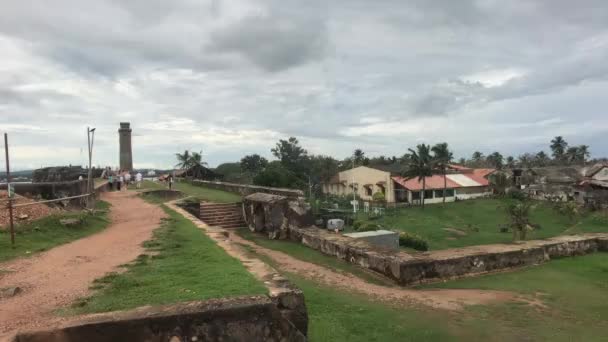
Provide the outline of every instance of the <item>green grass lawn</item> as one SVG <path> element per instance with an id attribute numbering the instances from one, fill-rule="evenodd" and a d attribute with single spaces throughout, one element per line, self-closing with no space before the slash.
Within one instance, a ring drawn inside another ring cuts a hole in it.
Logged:
<path id="1" fill-rule="evenodd" d="M 179 214 L 167 208 L 164 208 L 169 217 L 155 233 L 153 239 L 145 243 L 147 253 L 142 255 L 134 262 L 127 266 L 127 271 L 119 274 L 112 273 L 95 281 L 93 288 L 98 290 L 91 296 L 78 301 L 74 305 L 70 313 L 82 313 L 101 312 L 126 309 L 144 305 L 162 304 L 231 296 L 262 294 L 267 292 L 266 288 L 250 274 L 240 262 L 227 254 L 191 222 Z"/>
<path id="2" fill-rule="evenodd" d="M 509 222 L 504 207 L 508 200 L 504 199 L 479 199 L 451 203 L 427 205 L 425 209 L 414 207 L 398 209 L 388 213 L 375 221 L 388 229 L 404 231 L 420 235 L 428 241 L 431 250 L 495 243 L 507 243 L 512 241 L 512 233 L 500 233 L 499 227 Z M 601 213 L 586 214 L 573 221 L 553 210 L 549 203 L 539 201 L 531 213 L 531 223 L 540 224 L 541 228 L 528 234 L 528 239 L 541 239 L 563 234 L 568 234 L 590 232 L 608 232 L 608 215 Z M 443 229 L 448 228 L 461 230 L 465 234 L 457 234 Z M 366 218 L 363 214 L 358 218 Z"/>
<path id="3" fill-rule="evenodd" d="M 110 205 L 106 202 L 98 200 L 96 203 L 96 208 L 103 211 L 94 214 L 90 214 L 82 212 L 71 212 L 56 214 L 23 224 L 17 225 L 15 228 L 16 233 L 15 238 L 15 247 L 11 248 L 10 233 L 8 230 L 0 230 L 0 262 L 6 261 L 17 257 L 28 256 L 38 252 L 44 251 L 56 246 L 70 242 L 97 232 L 105 228 L 109 223 L 107 216 L 107 211 Z M 81 218 L 82 222 L 79 226 L 73 227 L 64 227 L 59 221 L 64 218 Z"/>
<path id="4" fill-rule="evenodd" d="M 591 255 L 554 260 L 546 264 L 512 272 L 458 280 L 426 286 L 434 288 L 465 288 L 503 290 L 512 291 L 542 300 L 547 308 L 537 309 L 521 303 L 514 303 L 471 307 L 467 312 L 470 316 L 463 320 L 463 325 L 478 330 L 488 330 L 486 326 L 490 321 L 494 327 L 492 333 L 495 339 L 508 340 L 522 340 L 527 337 L 533 340 L 568 341 L 604 341 L 608 336 L 608 253 L 597 253 Z"/>
<path id="5" fill-rule="evenodd" d="M 181 181 L 173 183 L 173 189 L 178 190 L 189 196 L 193 196 L 198 198 L 201 200 L 222 203 L 232 203 L 241 201 L 241 196 L 233 193 L 190 184 L 185 181 Z M 169 189 L 164 183 L 155 182 L 147 180 L 142 181 L 142 190 Z M 135 189 L 135 185 L 131 185 L 129 189 Z"/>
<path id="6" fill-rule="evenodd" d="M 244 228 L 236 231 L 238 235 L 263 247 L 285 253 L 301 260 L 326 267 L 338 272 L 345 272 L 354 274 L 363 279 L 369 282 L 384 285 L 393 284 L 390 280 L 365 269 L 356 266 L 332 256 L 328 256 L 301 244 L 289 241 L 279 240 L 270 240 L 264 235 L 251 232 L 249 229 Z"/>

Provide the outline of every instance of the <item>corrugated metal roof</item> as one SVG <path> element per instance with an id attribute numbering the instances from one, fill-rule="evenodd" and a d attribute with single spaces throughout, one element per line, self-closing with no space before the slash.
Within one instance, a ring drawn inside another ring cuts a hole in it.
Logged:
<path id="1" fill-rule="evenodd" d="M 405 188 L 409 190 L 417 191 L 422 189 L 422 182 L 419 182 L 417 177 L 412 179 L 406 179 L 397 175 L 396 177 L 392 177 L 393 180 Z M 433 175 L 433 176 L 425 178 L 425 190 L 444 189 L 444 179 L 442 175 Z M 454 182 L 447 178 L 446 178 L 447 188 L 456 188 L 461 187 L 459 184 Z"/>
<path id="2" fill-rule="evenodd" d="M 450 180 L 458 184 L 463 187 L 472 187 L 481 186 L 483 185 L 479 183 L 467 175 L 461 174 L 449 174 L 445 176 Z"/>

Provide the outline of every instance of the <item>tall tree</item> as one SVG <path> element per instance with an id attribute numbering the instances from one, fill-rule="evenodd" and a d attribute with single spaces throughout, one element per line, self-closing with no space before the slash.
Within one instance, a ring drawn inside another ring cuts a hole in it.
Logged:
<path id="1" fill-rule="evenodd" d="M 258 154 L 254 154 L 250 155 L 247 155 L 241 159 L 240 164 L 241 170 L 244 172 L 248 172 L 255 176 L 265 168 L 268 164 L 268 160 Z"/>
<path id="2" fill-rule="evenodd" d="M 174 166 L 183 169 L 185 169 L 189 167 L 190 158 L 191 156 L 188 150 L 185 150 L 183 154 L 177 153 L 175 155 L 177 159 L 178 163 Z"/>
<path id="3" fill-rule="evenodd" d="M 515 167 L 515 158 L 512 156 L 508 156 L 506 159 L 506 164 L 504 165 L 508 168 L 512 168 Z"/>
<path id="4" fill-rule="evenodd" d="M 453 158 L 452 152 L 450 151 L 446 142 L 442 143 L 439 143 L 432 147 L 433 156 L 435 167 L 442 173 L 444 182 L 443 195 L 443 203 L 445 203 L 445 200 L 447 188 L 447 176 L 446 176 L 448 164 L 452 162 Z"/>
<path id="5" fill-rule="evenodd" d="M 296 174 L 302 175 L 307 173 L 307 164 L 308 154 L 306 150 L 299 145 L 299 141 L 295 137 L 291 137 L 287 140 L 281 139 L 271 151 L 274 156 L 278 158 L 281 164 L 285 168 Z"/>
<path id="6" fill-rule="evenodd" d="M 564 140 L 562 136 L 556 136 L 555 138 L 551 140 L 551 143 L 550 147 L 552 151 L 552 154 L 555 160 L 560 162 L 564 160 L 564 156 L 567 148 L 568 147 L 568 143 Z"/>
<path id="7" fill-rule="evenodd" d="M 466 164 L 466 160 L 465 158 L 461 158 L 458 160 L 458 164 L 462 166 L 465 166 Z"/>
<path id="8" fill-rule="evenodd" d="M 189 167 L 196 166 L 206 166 L 208 162 L 204 162 L 202 159 L 202 151 L 199 152 L 192 152 L 189 159 Z"/>
<path id="9" fill-rule="evenodd" d="M 365 160 L 365 153 L 360 149 L 355 149 L 353 153 L 353 155 L 354 161 L 356 165 L 363 165 L 363 164 Z"/>
<path id="10" fill-rule="evenodd" d="M 482 152 L 476 151 L 472 154 L 472 158 L 471 160 L 474 167 L 481 167 L 485 159 Z"/>
<path id="11" fill-rule="evenodd" d="M 503 155 L 498 152 L 493 152 L 493 153 L 487 156 L 486 158 L 486 162 L 490 164 L 493 168 L 500 169 L 503 167 Z"/>
<path id="12" fill-rule="evenodd" d="M 550 159 L 548 155 L 543 151 L 539 151 L 535 156 L 534 159 L 534 163 L 536 166 L 543 167 L 548 165 L 550 161 Z"/>
<path id="13" fill-rule="evenodd" d="M 583 164 L 583 165 L 586 164 L 587 160 L 590 156 L 589 146 L 587 145 L 579 145 L 578 147 L 577 160 Z"/>
<path id="14" fill-rule="evenodd" d="M 410 179 L 417 178 L 419 182 L 422 182 L 421 202 L 423 210 L 425 204 L 424 195 L 426 188 L 426 177 L 432 176 L 434 167 L 433 160 L 430 153 L 430 145 L 418 144 L 416 151 L 410 148 L 408 155 L 409 162 L 403 174 L 404 178 Z"/>
<path id="15" fill-rule="evenodd" d="M 533 155 L 529 153 L 525 153 L 521 155 L 518 158 L 520 166 L 524 168 L 529 168 L 533 166 L 534 166 L 534 159 L 535 159 Z"/>

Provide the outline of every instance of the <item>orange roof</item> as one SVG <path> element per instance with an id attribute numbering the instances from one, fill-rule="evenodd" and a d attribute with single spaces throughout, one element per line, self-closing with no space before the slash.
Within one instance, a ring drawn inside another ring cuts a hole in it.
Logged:
<path id="1" fill-rule="evenodd" d="M 422 182 L 419 182 L 417 176 L 416 178 L 408 179 L 401 177 L 397 176 L 392 178 L 395 182 L 407 189 L 415 191 L 422 190 Z M 444 189 L 444 179 L 443 175 L 433 175 L 433 176 L 425 178 L 425 190 Z M 461 187 L 461 185 L 448 179 L 446 179 L 447 188 L 457 188 Z"/>
<path id="2" fill-rule="evenodd" d="M 489 181 L 487 177 L 489 175 L 494 172 L 495 172 L 495 169 L 485 168 L 483 169 L 473 169 L 473 173 L 469 174 L 464 174 L 468 177 L 479 183 L 484 186 L 488 186 L 489 185 Z"/>

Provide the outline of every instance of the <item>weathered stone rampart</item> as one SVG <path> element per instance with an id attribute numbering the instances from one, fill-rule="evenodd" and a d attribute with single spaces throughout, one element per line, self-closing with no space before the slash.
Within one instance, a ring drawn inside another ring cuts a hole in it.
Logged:
<path id="1" fill-rule="evenodd" d="M 266 296 L 253 296 L 192 302 L 153 307 L 144 307 L 128 311 L 100 314 L 55 330 L 25 333 L 19 334 L 14 338 L 14 342 L 68 342 L 85 341 L 89 342 L 116 341 L 189 341 L 306 341 L 306 337 L 288 320 L 284 318 L 276 304 Z"/>
<path id="2" fill-rule="evenodd" d="M 372 246 L 364 241 L 360 241 L 320 229 L 313 227 L 309 228 L 290 228 L 289 235 L 290 239 L 301 243 L 325 254 L 335 256 L 346 261 L 380 273 L 393 279 L 401 285 L 409 285 L 443 280 L 503 270 L 511 268 L 541 264 L 553 258 L 581 255 L 599 251 L 608 252 L 608 234 L 604 233 L 561 236 L 543 240 L 535 240 L 511 244 L 486 245 L 411 254 L 401 251 L 394 251 Z"/>

